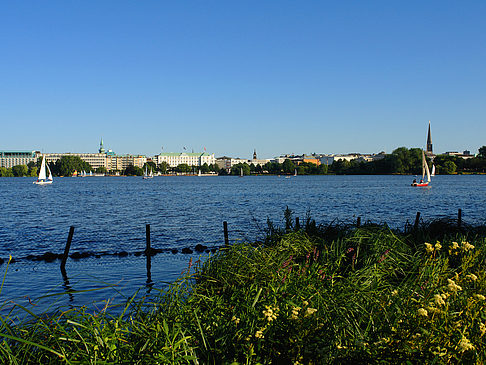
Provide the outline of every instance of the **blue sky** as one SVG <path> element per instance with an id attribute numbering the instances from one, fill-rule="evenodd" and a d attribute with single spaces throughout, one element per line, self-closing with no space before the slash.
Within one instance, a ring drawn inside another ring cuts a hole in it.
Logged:
<path id="1" fill-rule="evenodd" d="M 261 158 L 287 153 L 307 153 L 390 152 L 398 146 L 425 147 L 427 124 L 430 118 L 435 152 L 470 150 L 474 152 L 486 143 L 486 1 L 480 1 L 250 1 L 4 1 L 0 5 L 0 149 L 39 149 L 45 152 L 95 152 L 102 136 L 106 146 L 116 152 L 153 155 L 161 151 L 206 150 L 221 155 L 249 158 L 255 148 Z"/>

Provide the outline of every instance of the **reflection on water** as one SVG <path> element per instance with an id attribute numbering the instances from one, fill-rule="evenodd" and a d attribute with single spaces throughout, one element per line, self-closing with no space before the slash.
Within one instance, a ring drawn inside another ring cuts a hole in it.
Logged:
<path id="1" fill-rule="evenodd" d="M 187 266 L 190 257 L 197 259 L 198 255 L 181 255 L 181 249 L 199 244 L 214 247 L 224 244 L 222 221 L 228 221 L 230 242 L 239 239 L 253 240 L 262 237 L 268 217 L 277 224 L 282 224 L 284 208 L 288 205 L 302 220 L 309 211 L 318 223 L 327 223 L 335 220 L 349 222 L 360 216 L 363 221 L 386 222 L 392 226 L 402 228 L 406 222 L 412 223 L 419 210 L 423 219 L 455 216 L 461 207 L 463 222 L 486 224 L 486 176 L 435 176 L 430 188 L 411 188 L 411 176 L 300 176 L 288 178 L 274 176 L 242 177 L 158 177 L 148 180 L 140 178 L 58 178 L 51 186 L 36 186 L 27 178 L 0 178 L 0 257 L 6 259 L 10 254 L 19 261 L 10 265 L 0 302 L 12 299 L 19 303 L 31 306 L 28 298 L 38 298 L 46 294 L 51 296 L 40 300 L 35 308 L 45 308 L 55 301 L 62 305 L 82 305 L 109 300 L 119 303 L 142 287 L 143 295 L 154 288 L 159 288 L 176 279 Z M 49 262 L 26 260 L 27 255 L 41 255 L 47 252 L 62 253 L 70 226 L 76 226 L 70 252 L 96 253 L 89 258 L 76 260 L 68 259 L 65 272 L 60 272 L 58 260 Z M 145 224 L 151 224 L 151 248 L 168 250 L 151 258 L 141 254 L 145 248 Z M 111 255 L 122 251 L 129 254 L 125 257 Z M 178 249 L 178 254 L 171 254 L 170 249 Z M 0 268 L 6 269 L 5 262 Z"/>

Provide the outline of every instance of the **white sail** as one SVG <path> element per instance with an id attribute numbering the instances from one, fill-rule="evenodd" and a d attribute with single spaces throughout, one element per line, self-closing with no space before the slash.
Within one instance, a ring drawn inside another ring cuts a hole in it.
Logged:
<path id="1" fill-rule="evenodd" d="M 429 169 L 425 158 L 425 154 L 423 150 L 422 153 L 422 171 L 423 169 L 422 178 L 423 179 L 425 178 L 425 174 L 427 176 L 427 180 L 425 180 L 429 183 L 431 181 Z"/>
<path id="2" fill-rule="evenodd" d="M 297 176 L 297 169 L 295 169 L 294 172 L 294 176 Z"/>
<path id="3" fill-rule="evenodd" d="M 435 166 L 433 163 L 432 167 L 431 176 L 435 176 Z"/>
<path id="4" fill-rule="evenodd" d="M 153 177 L 153 173 L 151 168 L 150 171 L 150 172 L 149 176 L 152 177 Z"/>
<path id="5" fill-rule="evenodd" d="M 38 180 L 46 180 L 46 166 L 45 157 L 44 155 L 41 164 L 40 170 L 38 178 Z"/>
<path id="6" fill-rule="evenodd" d="M 240 170 L 240 177 L 243 177 L 243 172 L 241 167 Z"/>
<path id="7" fill-rule="evenodd" d="M 53 181 L 53 177 L 50 169 L 48 164 L 46 164 L 47 169 L 49 173 L 48 179 L 49 181 Z"/>
<path id="8" fill-rule="evenodd" d="M 425 167 L 427 178 L 427 182 L 430 183 L 431 179 L 430 173 L 429 170 L 427 163 L 425 163 Z"/>

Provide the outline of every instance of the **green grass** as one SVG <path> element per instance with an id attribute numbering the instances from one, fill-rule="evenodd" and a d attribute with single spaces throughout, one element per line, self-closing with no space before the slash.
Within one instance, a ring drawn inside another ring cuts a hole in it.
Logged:
<path id="1" fill-rule="evenodd" d="M 244 363 L 321 364 L 326 363 L 486 363 L 486 310 L 485 235 L 481 228 L 459 227 L 450 222 L 433 222 L 399 232 L 384 226 L 366 224 L 359 228 L 348 226 L 318 226 L 309 218 L 296 228 L 289 217 L 285 230 L 269 224 L 267 238 L 259 244 L 239 242 L 221 250 L 203 263 L 199 263 L 152 301 L 130 299 L 121 314 L 113 315 L 109 309 L 93 313 L 81 308 L 40 316 L 32 314 L 28 322 L 16 323 L 8 316 L 0 317 L 0 358 L 12 364 L 35 363 L 141 363 L 179 364 Z"/>

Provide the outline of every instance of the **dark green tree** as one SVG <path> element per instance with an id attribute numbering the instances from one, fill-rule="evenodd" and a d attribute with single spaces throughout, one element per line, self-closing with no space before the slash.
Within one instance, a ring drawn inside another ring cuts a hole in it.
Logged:
<path id="1" fill-rule="evenodd" d="M 289 159 L 285 159 L 285 160 L 282 165 L 282 169 L 284 173 L 291 174 L 293 174 L 295 169 L 295 164 Z"/>
<path id="2" fill-rule="evenodd" d="M 126 168 L 122 173 L 123 175 L 132 176 L 142 176 L 144 173 L 142 168 L 129 164 Z"/>
<path id="3" fill-rule="evenodd" d="M 20 177 L 27 176 L 28 174 L 28 167 L 25 165 L 17 165 L 12 167 L 12 172 L 15 177 Z"/>
<path id="4" fill-rule="evenodd" d="M 62 176 L 70 176 L 76 171 L 80 172 L 83 171 L 91 171 L 92 169 L 89 163 L 86 162 L 77 156 L 62 156 L 54 165 L 50 165 L 51 170 L 55 175 Z"/>
<path id="5" fill-rule="evenodd" d="M 158 165 L 158 170 L 163 174 L 167 174 L 169 166 L 167 162 L 166 161 L 162 161 L 161 164 Z"/>
<path id="6" fill-rule="evenodd" d="M 206 163 L 205 163 L 201 166 L 200 171 L 201 169 L 201 173 L 206 174 L 210 172 L 211 170 L 208 164 Z"/>
<path id="7" fill-rule="evenodd" d="M 483 146 L 479 148 L 478 151 L 479 152 L 477 157 L 481 158 L 486 159 L 486 146 Z"/>
<path id="8" fill-rule="evenodd" d="M 231 168 L 231 175 L 239 175 L 242 173 L 239 171 L 243 171 L 243 175 L 250 175 L 250 167 L 248 164 L 244 163 L 240 163 L 235 165 Z"/>
<path id="9" fill-rule="evenodd" d="M 179 164 L 175 169 L 176 172 L 181 173 L 187 173 L 191 171 L 191 167 L 187 164 Z"/>
<path id="10" fill-rule="evenodd" d="M 441 173 L 446 174 L 454 174 L 456 171 L 456 165 L 453 161 L 449 160 L 447 161 L 445 161 L 445 162 L 442 169 L 441 168 Z"/>

